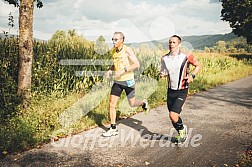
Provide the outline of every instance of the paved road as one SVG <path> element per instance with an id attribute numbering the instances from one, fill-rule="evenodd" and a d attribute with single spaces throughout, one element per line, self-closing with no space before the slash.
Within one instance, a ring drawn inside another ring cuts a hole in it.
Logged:
<path id="1" fill-rule="evenodd" d="M 235 166 L 239 157 L 246 149 L 252 141 L 252 76 L 242 79 L 198 94 L 190 97 L 187 101 L 182 114 L 183 121 L 189 127 L 189 138 L 184 145 L 176 146 L 173 141 L 176 134 L 168 118 L 167 107 L 163 106 L 151 110 L 150 114 L 146 116 L 142 113 L 137 114 L 132 117 L 119 122 L 119 135 L 109 138 L 101 137 L 101 133 L 105 131 L 105 127 L 100 127 L 46 145 L 39 149 L 33 149 L 18 155 L 7 158 L 0 162 L 0 166 L 93 166 L 97 167 L 102 166 L 147 166 L 156 167 L 165 166 L 170 167 L 193 166 L 197 167 L 210 166 Z"/>

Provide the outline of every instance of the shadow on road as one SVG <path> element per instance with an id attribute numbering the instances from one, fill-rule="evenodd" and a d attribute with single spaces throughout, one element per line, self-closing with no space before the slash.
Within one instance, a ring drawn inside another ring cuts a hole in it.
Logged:
<path id="1" fill-rule="evenodd" d="M 138 131 L 142 138 L 145 138 L 149 140 L 166 140 L 172 142 L 170 143 L 175 143 L 175 137 L 170 136 L 172 135 L 165 134 L 161 134 L 152 132 L 146 127 L 142 125 L 142 121 L 139 120 L 131 117 L 128 118 L 124 120 L 119 121 L 118 124 L 122 124 L 134 129 L 137 131 Z"/>
<path id="2" fill-rule="evenodd" d="M 252 107 L 251 100 L 252 102 L 252 93 L 250 89 L 245 89 L 239 90 L 239 88 L 233 88 L 222 86 L 217 87 L 217 88 L 209 90 L 210 93 L 203 93 L 194 95 L 195 97 L 199 97 L 204 98 L 200 100 L 206 101 L 205 100 L 209 101 L 209 104 L 213 104 L 215 103 L 214 101 L 220 101 L 235 104 L 241 106 L 243 106 L 249 109 L 251 109 Z M 204 105 L 200 105 L 199 103 L 190 103 L 193 107 L 202 108 L 204 107 Z M 211 101 L 212 99 L 213 101 Z"/>

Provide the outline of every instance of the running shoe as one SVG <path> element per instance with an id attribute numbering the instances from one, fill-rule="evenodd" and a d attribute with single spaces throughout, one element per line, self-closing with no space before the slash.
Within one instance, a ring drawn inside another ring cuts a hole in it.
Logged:
<path id="1" fill-rule="evenodd" d="M 187 137 L 187 126 L 185 125 L 183 125 L 183 129 L 178 131 L 178 136 L 176 136 L 176 143 L 182 143 L 186 141 Z"/>
<path id="2" fill-rule="evenodd" d="M 103 137 L 109 137 L 113 136 L 118 135 L 118 131 L 116 127 L 116 129 L 109 128 L 109 130 L 101 135 L 105 136 Z"/>

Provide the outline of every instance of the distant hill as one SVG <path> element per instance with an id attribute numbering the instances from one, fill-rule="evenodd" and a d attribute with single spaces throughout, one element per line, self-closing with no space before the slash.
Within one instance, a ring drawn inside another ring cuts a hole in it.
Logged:
<path id="1" fill-rule="evenodd" d="M 2 33 L 0 33 L 0 39 L 5 39 L 6 37 L 6 35 Z M 18 36 L 17 35 L 9 34 L 8 33 L 8 37 L 12 37 L 17 38 Z M 37 38 L 33 38 L 37 41 L 46 41 L 44 40 L 39 39 Z"/>
<path id="2" fill-rule="evenodd" d="M 3 33 L 0 33 L 0 37 L 1 39 L 5 39 L 6 37 L 7 36 Z M 7 35 L 8 37 L 12 37 L 16 38 L 17 36 L 18 35 L 8 34 Z"/>
<path id="3" fill-rule="evenodd" d="M 218 41 L 222 41 L 229 42 L 239 37 L 232 33 L 228 33 L 229 34 L 206 35 L 204 35 L 196 36 L 197 35 L 191 36 L 182 36 L 182 41 L 184 42 L 188 42 L 192 45 L 194 49 L 202 50 L 206 47 L 213 47 Z M 138 48 L 141 44 L 145 43 L 152 47 L 157 46 L 155 45 L 159 44 L 163 45 L 164 48 L 167 48 L 168 44 L 168 38 L 165 39 L 156 41 L 150 41 L 139 43 L 131 43 L 130 45 L 135 48 Z M 5 38 L 5 35 L 2 33 L 0 33 L 0 38 Z M 16 37 L 15 34 L 14 37 Z M 40 39 L 35 39 L 38 40 Z M 43 41 L 42 39 L 41 41 Z"/>
<path id="4" fill-rule="evenodd" d="M 2 39 L 6 38 L 5 34 L 1 33 L 0 34 L 0 38 Z"/>
<path id="5" fill-rule="evenodd" d="M 197 35 L 191 36 L 183 36 L 181 37 L 183 42 L 190 42 L 188 43 L 192 44 L 193 48 L 196 49 L 202 50 L 206 47 L 212 47 L 219 41 L 223 41 L 228 42 L 233 40 L 239 37 L 232 33 L 228 33 L 229 34 L 206 35 L 196 36 Z M 164 48 L 167 48 L 168 44 L 169 37 L 165 39 L 156 41 L 142 42 L 145 43 L 152 47 L 158 44 L 162 44 Z M 135 47 L 135 48 L 139 47 L 142 43 L 132 43 L 131 46 Z"/>
<path id="6" fill-rule="evenodd" d="M 215 45 L 217 41 L 223 41 L 228 42 L 238 37 L 238 36 L 232 33 L 227 34 L 221 35 L 222 34 L 216 35 L 210 35 L 194 36 L 188 36 L 182 37 L 182 40 L 191 43 L 194 49 L 204 49 L 206 47 L 211 47 Z"/>

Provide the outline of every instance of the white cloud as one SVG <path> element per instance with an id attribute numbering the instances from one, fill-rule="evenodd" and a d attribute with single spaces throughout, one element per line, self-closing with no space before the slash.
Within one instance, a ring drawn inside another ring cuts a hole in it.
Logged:
<path id="1" fill-rule="evenodd" d="M 174 4 L 173 6 L 174 10 L 173 14 L 176 15 L 181 15 L 185 16 L 189 18 L 193 17 L 194 18 L 199 18 L 203 21 L 205 20 L 210 21 L 208 20 L 214 21 L 218 21 L 220 20 L 221 4 L 215 3 L 209 3 L 209 1 L 207 0 L 186 0 L 178 4 Z"/>
<path id="2" fill-rule="evenodd" d="M 11 33 L 13 33 L 13 32 L 16 27 L 18 28 L 18 8 L 14 7 L 14 5 L 10 5 L 6 2 L 4 1 L 0 1 L 0 33 L 2 33 L 2 31 L 9 31 L 8 22 L 9 22 L 8 20 L 10 12 L 11 14 L 14 18 L 14 28 L 11 28 Z"/>
<path id="3" fill-rule="evenodd" d="M 14 5 L 10 5 L 6 2 L 4 1 L 0 1 L 1 11 L 0 9 L 0 14 L 1 18 L 5 16 L 8 16 L 10 12 L 13 14 L 18 14 L 18 8 L 14 7 Z"/>
<path id="4" fill-rule="evenodd" d="M 160 17 L 158 18 L 152 22 L 149 28 L 149 29 L 151 36 L 152 39 L 163 39 L 172 35 L 175 33 L 175 26 L 173 22 L 169 19 L 166 17 Z M 160 24 L 161 23 L 163 24 Z"/>
<path id="5" fill-rule="evenodd" d="M 57 30 L 66 30 L 75 29 L 89 39 L 93 40 L 100 35 L 106 36 L 106 39 L 110 40 L 113 32 L 120 29 L 126 31 L 126 37 L 128 36 L 133 42 L 147 40 L 166 38 L 173 32 L 181 36 L 188 35 L 200 35 L 226 33 L 231 32 L 228 23 L 220 20 L 221 4 L 214 0 L 182 0 L 174 1 L 168 0 L 164 1 L 160 0 L 155 1 L 145 0 L 117 1 L 119 0 L 104 0 L 98 2 L 94 0 L 78 0 L 70 1 L 66 0 L 58 1 L 43 0 L 44 7 L 40 9 L 35 9 L 34 16 L 34 36 L 38 38 L 47 39 Z M 16 24 L 15 28 L 18 28 L 17 22 L 18 10 L 12 6 L 0 0 L 0 27 L 7 27 L 8 13 L 12 11 L 16 18 L 15 20 Z M 96 33 L 92 35 L 88 33 Z"/>

